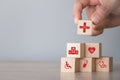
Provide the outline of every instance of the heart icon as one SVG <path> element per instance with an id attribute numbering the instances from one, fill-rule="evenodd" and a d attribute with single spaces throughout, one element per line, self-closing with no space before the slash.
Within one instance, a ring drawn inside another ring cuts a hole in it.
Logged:
<path id="1" fill-rule="evenodd" d="M 89 47 L 88 50 L 92 55 L 95 51 L 96 50 L 95 47 Z"/>

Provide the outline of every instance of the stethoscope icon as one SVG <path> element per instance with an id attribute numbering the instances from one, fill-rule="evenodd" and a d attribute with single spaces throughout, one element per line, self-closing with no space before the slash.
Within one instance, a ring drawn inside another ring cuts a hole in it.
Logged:
<path id="1" fill-rule="evenodd" d="M 101 68 L 106 68 L 108 66 L 103 62 L 105 61 L 99 61 L 98 63 Z"/>

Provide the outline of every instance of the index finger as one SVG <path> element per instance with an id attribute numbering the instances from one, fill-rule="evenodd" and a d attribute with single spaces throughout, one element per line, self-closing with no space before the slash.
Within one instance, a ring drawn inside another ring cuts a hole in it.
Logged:
<path id="1" fill-rule="evenodd" d="M 73 9 L 74 22 L 77 24 L 77 21 L 82 19 L 82 11 L 85 7 L 89 5 L 90 0 L 75 0 L 75 1 Z"/>

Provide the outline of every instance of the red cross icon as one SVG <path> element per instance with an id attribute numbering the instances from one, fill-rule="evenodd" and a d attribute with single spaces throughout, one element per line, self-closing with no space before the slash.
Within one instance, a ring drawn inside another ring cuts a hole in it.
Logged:
<path id="1" fill-rule="evenodd" d="M 80 26 L 80 28 L 84 28 L 83 29 L 84 34 L 86 31 L 86 29 L 90 29 L 90 27 L 88 26 L 86 26 L 86 22 L 85 21 L 83 26 Z"/>

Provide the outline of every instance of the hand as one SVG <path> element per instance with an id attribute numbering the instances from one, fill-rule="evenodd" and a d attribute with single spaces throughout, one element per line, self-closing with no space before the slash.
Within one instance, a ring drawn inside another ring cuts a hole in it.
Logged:
<path id="1" fill-rule="evenodd" d="M 117 26 L 119 26 L 120 24 L 120 0 L 76 0 L 74 5 L 73 12 L 75 22 L 77 23 L 78 20 L 82 19 L 82 11 L 85 7 L 86 9 L 87 15 L 89 19 L 91 19 L 94 24 L 92 31 L 93 32 L 93 36 L 95 36 L 101 34 L 105 28 L 111 28 Z"/>

